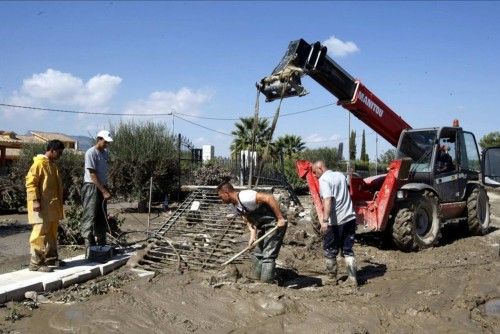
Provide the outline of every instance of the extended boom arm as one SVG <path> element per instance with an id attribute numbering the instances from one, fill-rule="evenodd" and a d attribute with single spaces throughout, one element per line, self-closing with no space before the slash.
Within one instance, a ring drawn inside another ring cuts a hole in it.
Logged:
<path id="1" fill-rule="evenodd" d="M 327 55 L 327 48 L 318 42 L 311 44 L 301 39 L 290 43 L 286 54 L 270 76 L 263 78 L 257 85 L 260 91 L 265 95 L 268 102 L 284 97 L 302 96 L 308 93 L 301 83 L 301 77 L 307 74 L 340 100 L 337 103 L 347 109 L 390 143 L 396 147 L 402 130 L 412 128 L 405 121 L 363 85 L 360 81 L 353 78 L 341 67 Z"/>

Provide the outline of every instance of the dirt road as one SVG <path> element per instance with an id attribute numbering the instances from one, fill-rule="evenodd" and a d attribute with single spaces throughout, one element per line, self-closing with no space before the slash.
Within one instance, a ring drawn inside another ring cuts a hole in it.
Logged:
<path id="1" fill-rule="evenodd" d="M 344 285 L 329 285 L 323 275 L 324 265 L 319 243 L 311 242 L 312 231 L 306 222 L 301 221 L 287 231 L 287 241 L 280 254 L 281 275 L 284 279 L 283 286 L 256 283 L 247 277 L 248 264 L 239 264 L 237 268 L 242 277 L 220 275 L 216 273 L 187 272 L 181 275 L 173 271 L 157 276 L 150 282 L 144 279 L 133 279 L 123 284 L 117 284 L 122 278 L 116 273 L 108 277 L 106 295 L 92 295 L 81 302 L 60 304 L 54 303 L 43 304 L 32 312 L 19 303 L 0 309 L 0 332 L 33 333 L 61 333 L 65 332 L 88 333 L 204 333 L 208 332 L 255 333 L 401 333 L 427 332 L 500 333 L 500 193 L 491 193 L 492 227 L 488 235 L 481 237 L 462 237 L 454 225 L 444 228 L 441 246 L 416 253 L 404 253 L 391 249 L 380 249 L 376 237 L 359 235 L 355 248 L 359 266 L 360 287 L 357 291 Z M 14 306 L 27 317 L 15 322 L 4 321 L 5 316 L 11 314 Z M 56 301 L 72 290 L 51 296 L 50 301 Z M 303 235 L 302 230 L 308 235 L 303 242 L 297 241 L 296 234 Z M 87 290 L 99 289 L 87 282 Z M 340 275 L 345 277 L 345 268 L 341 266 Z"/>

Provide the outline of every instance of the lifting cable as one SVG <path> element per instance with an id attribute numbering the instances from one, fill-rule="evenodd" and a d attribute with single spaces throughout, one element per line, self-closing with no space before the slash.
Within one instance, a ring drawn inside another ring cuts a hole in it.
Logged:
<path id="1" fill-rule="evenodd" d="M 250 189 L 252 187 L 253 169 L 253 160 L 251 156 L 254 154 L 252 153 L 257 151 L 255 150 L 256 140 L 256 134 L 258 126 L 259 120 L 259 103 L 260 91 L 258 87 L 257 88 L 257 92 L 255 105 L 254 112 L 253 128 L 252 133 L 252 140 L 251 153 L 250 153 L 248 158 L 249 166 L 249 176 L 248 185 Z"/>
<path id="2" fill-rule="evenodd" d="M 290 79 L 290 75 L 284 83 L 281 93 L 280 100 L 274 116 L 272 124 L 269 130 L 268 139 L 266 146 L 263 153 L 262 158 L 258 161 L 257 178 L 254 186 L 258 186 L 260 178 L 261 173 L 263 168 L 264 160 L 268 158 L 269 153 L 269 149 L 271 142 L 277 123 L 279 116 L 281 105 Z M 254 137 L 255 135 L 255 119 L 254 117 Z M 258 120 L 258 109 L 256 112 L 257 122 Z M 258 101 L 256 103 L 256 108 L 258 108 Z M 257 98 L 258 99 L 259 95 L 258 93 Z"/>

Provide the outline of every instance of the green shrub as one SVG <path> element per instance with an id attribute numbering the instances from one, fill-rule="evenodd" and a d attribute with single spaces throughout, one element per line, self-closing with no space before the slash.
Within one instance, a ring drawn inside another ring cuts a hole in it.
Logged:
<path id="1" fill-rule="evenodd" d="M 175 139 L 169 132 L 166 125 L 149 122 L 143 123 L 120 123 L 117 127 L 112 129 L 114 142 L 109 146 L 110 156 L 109 181 L 115 195 L 121 196 L 128 200 L 136 200 L 143 204 L 149 197 L 150 178 L 153 177 L 153 197 L 160 198 L 166 193 L 170 193 L 176 188 L 178 180 L 178 153 Z"/>
<path id="2" fill-rule="evenodd" d="M 301 179 L 298 175 L 296 169 L 296 164 L 295 166 L 296 161 L 295 159 L 287 158 L 288 159 L 284 159 L 284 170 L 285 176 L 289 184 L 295 189 L 300 189 L 307 188 L 307 184 L 305 180 Z"/>
<path id="3" fill-rule="evenodd" d="M 70 245 L 77 244 L 83 244 L 84 239 L 80 231 L 83 215 L 83 206 L 70 200 L 65 208 L 65 218 L 61 222 L 59 226 L 58 240 L 60 244 Z"/>
<path id="4" fill-rule="evenodd" d="M 0 207 L 4 209 L 18 210 L 26 206 L 26 194 L 25 177 L 33 161 L 33 159 L 36 155 L 45 153 L 46 144 L 42 143 L 38 143 L 34 144 L 26 144 L 20 151 L 18 159 L 13 163 L 9 174 L 0 182 L 2 186 L 1 189 Z"/>
<path id="5" fill-rule="evenodd" d="M 7 209 L 19 209 L 26 206 L 26 175 L 33 162 L 33 159 L 36 155 L 45 153 L 46 147 L 46 143 L 35 143 L 24 145 L 20 152 L 19 157 L 13 164 L 9 174 L 5 177 L 0 178 L 0 208 Z M 81 152 L 76 152 L 66 149 L 61 157 L 56 163 L 61 175 L 64 191 L 64 198 L 79 202 L 79 195 L 83 177 L 83 165 L 84 157 Z"/>

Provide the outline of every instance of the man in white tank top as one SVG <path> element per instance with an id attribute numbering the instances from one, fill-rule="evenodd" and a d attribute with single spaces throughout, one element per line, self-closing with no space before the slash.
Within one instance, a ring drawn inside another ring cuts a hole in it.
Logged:
<path id="1" fill-rule="evenodd" d="M 224 203 L 233 205 L 236 210 L 243 218 L 250 232 L 250 237 L 248 242 L 249 246 L 262 236 L 269 230 L 276 226 L 280 227 L 278 230 L 255 245 L 254 256 L 254 270 L 255 278 L 267 283 L 273 282 L 275 275 L 275 261 L 278 255 L 286 231 L 287 223 L 283 216 L 278 203 L 272 194 L 263 193 L 252 190 L 245 190 L 237 192 L 230 183 L 223 183 L 217 187 L 217 191 L 218 195 Z"/>

